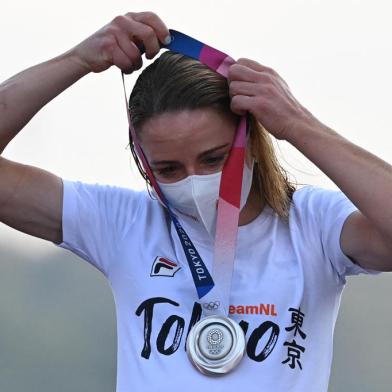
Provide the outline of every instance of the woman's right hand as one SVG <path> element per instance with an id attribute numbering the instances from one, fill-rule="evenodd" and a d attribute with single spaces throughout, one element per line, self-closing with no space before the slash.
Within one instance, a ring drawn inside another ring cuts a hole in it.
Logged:
<path id="1" fill-rule="evenodd" d="M 124 73 L 129 73 L 141 68 L 142 64 L 141 52 L 138 47 L 142 44 L 145 48 L 146 58 L 151 60 L 160 50 L 160 43 L 167 43 L 170 38 L 170 34 L 168 29 L 161 19 L 155 14 L 151 12 L 140 12 L 138 13 L 130 12 L 122 16 L 118 16 L 109 23 L 72 49 L 73 54 L 75 55 L 88 72 L 93 72 L 98 73 L 103 71 L 114 65 L 121 69 Z"/>

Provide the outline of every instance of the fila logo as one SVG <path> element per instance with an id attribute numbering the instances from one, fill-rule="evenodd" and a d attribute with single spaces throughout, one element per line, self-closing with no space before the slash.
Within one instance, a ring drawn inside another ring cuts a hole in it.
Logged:
<path id="1" fill-rule="evenodd" d="M 158 256 L 159 257 L 156 257 L 153 263 L 150 275 L 151 277 L 156 276 L 160 276 L 173 277 L 177 271 L 178 272 L 181 268 L 175 262 L 171 261 L 166 258 Z"/>

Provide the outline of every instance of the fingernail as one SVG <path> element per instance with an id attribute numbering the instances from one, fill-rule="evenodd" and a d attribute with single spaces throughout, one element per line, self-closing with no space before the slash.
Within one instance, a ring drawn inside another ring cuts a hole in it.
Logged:
<path id="1" fill-rule="evenodd" d="M 164 40 L 164 44 L 167 45 L 169 45 L 171 42 L 171 37 L 169 34 Z"/>

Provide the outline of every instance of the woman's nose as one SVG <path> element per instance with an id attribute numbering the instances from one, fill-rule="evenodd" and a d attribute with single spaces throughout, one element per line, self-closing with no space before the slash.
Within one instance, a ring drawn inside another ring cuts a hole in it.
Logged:
<path id="1" fill-rule="evenodd" d="M 186 177 L 188 177 L 193 175 L 198 174 L 196 168 L 193 166 L 188 166 L 190 167 L 186 167 L 185 170 Z"/>

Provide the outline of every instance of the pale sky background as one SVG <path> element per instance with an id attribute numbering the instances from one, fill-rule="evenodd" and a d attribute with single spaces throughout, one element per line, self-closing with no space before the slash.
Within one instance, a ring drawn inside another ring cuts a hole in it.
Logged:
<path id="1" fill-rule="evenodd" d="M 387 1 L 310 0 L 228 1 L 115 1 L 69 0 L 60 2 L 45 0 L 26 1 L 2 0 L 0 4 L 0 40 L 1 56 L 0 77 L 1 81 L 28 67 L 53 57 L 67 50 L 120 14 L 149 10 L 158 14 L 169 28 L 179 30 L 229 54 L 234 58 L 247 57 L 275 69 L 288 83 L 294 96 L 318 118 L 346 138 L 391 163 L 392 127 L 390 123 L 392 80 L 392 42 L 391 3 Z M 88 75 L 47 105 L 8 146 L 3 155 L 9 159 L 43 168 L 63 178 L 111 184 L 140 189 L 144 186 L 135 169 L 130 168 L 130 152 L 126 147 L 128 142 L 127 123 L 119 69 L 112 68 L 104 73 Z M 279 142 L 284 166 L 301 182 L 335 189 L 334 184 L 310 162 L 285 142 Z M 367 297 L 369 309 L 372 303 L 382 304 L 388 302 L 392 292 L 392 280 L 388 273 L 380 277 L 352 278 L 361 283 L 364 278 L 366 286 L 357 286 L 358 293 L 369 290 Z M 16 248 L 22 247 L 37 255 L 53 252 L 53 245 L 17 232 L 0 223 L 0 237 Z M 359 387 L 381 367 L 382 374 L 377 373 L 379 379 L 392 381 L 386 361 L 391 359 L 387 356 L 383 358 L 367 358 L 363 369 L 373 365 L 377 369 L 357 373 L 347 365 L 346 373 L 359 378 Z M 379 314 L 373 319 L 369 316 L 366 325 L 361 326 L 365 331 L 375 322 L 380 328 L 376 335 L 388 336 L 388 328 L 392 327 L 390 314 Z M 137 73 L 126 78 L 128 93 L 131 89 Z M 391 390 L 380 382 L 371 391 L 384 391 Z M 391 342 L 379 342 L 380 346 L 392 347 Z M 386 291 L 376 290 L 382 280 Z M 354 319 L 348 328 L 359 327 Z M 371 337 L 364 333 L 363 339 L 369 339 L 369 346 Z"/>

